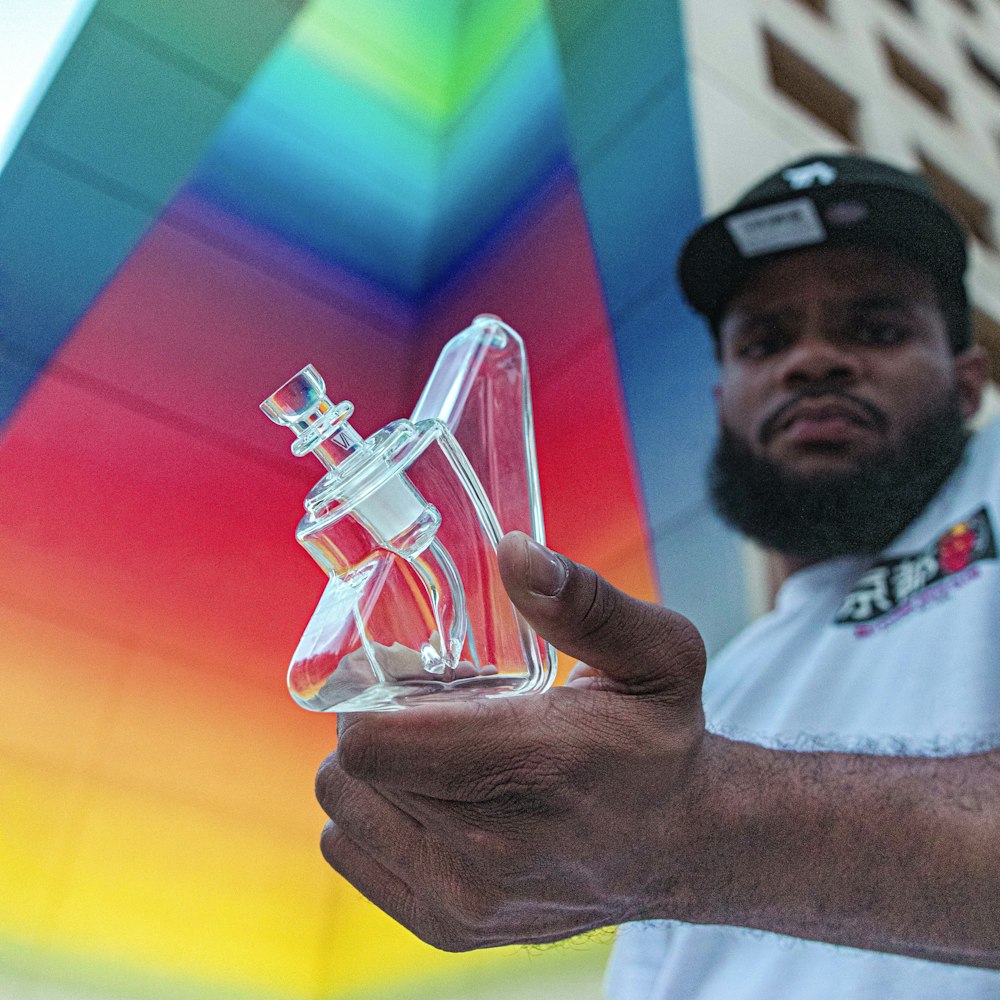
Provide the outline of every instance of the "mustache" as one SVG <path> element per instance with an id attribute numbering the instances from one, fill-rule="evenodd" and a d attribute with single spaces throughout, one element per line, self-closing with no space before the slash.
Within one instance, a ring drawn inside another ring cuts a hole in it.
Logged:
<path id="1" fill-rule="evenodd" d="M 840 389 L 816 388 L 803 390 L 777 408 L 763 423 L 760 432 L 760 441 L 765 444 L 775 435 L 791 410 L 807 399 L 826 399 L 832 401 L 844 401 L 864 413 L 869 423 L 878 431 L 885 431 L 889 426 L 889 419 L 885 412 L 871 402 Z"/>

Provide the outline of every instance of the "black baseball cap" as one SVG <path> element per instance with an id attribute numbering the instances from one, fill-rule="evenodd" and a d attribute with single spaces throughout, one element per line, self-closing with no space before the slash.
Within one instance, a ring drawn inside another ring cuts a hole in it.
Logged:
<path id="1" fill-rule="evenodd" d="M 949 324 L 953 350 L 961 351 L 972 342 L 963 276 L 967 265 L 967 240 L 961 225 L 936 197 L 925 177 L 861 155 L 817 155 L 802 158 L 774 172 L 744 194 L 733 206 L 702 224 L 686 241 L 677 264 L 681 289 L 692 307 L 708 319 L 714 331 L 728 302 L 758 264 L 783 253 L 818 245 L 859 245 L 885 249 L 929 271 L 943 300 L 962 311 L 964 321 Z"/>

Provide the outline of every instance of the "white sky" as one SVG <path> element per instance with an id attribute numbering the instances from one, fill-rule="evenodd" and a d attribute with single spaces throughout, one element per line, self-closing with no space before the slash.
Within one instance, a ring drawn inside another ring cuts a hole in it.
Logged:
<path id="1" fill-rule="evenodd" d="M 0 0 L 0 173 L 4 167 L 44 93 L 97 0 Z"/>

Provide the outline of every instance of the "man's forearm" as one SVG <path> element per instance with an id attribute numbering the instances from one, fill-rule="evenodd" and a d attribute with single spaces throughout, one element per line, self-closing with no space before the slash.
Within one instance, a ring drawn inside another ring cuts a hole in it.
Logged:
<path id="1" fill-rule="evenodd" d="M 1000 968 L 1000 751 L 957 758 L 923 758 L 773 751 L 708 735 L 693 798 L 699 842 L 691 844 L 689 877 L 664 888 L 662 915 L 706 923 L 747 926 L 846 945 L 949 962 Z"/>

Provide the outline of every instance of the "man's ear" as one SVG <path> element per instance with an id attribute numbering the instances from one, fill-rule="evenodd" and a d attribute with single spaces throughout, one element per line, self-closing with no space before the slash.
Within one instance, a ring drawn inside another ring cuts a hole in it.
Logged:
<path id="1" fill-rule="evenodd" d="M 980 406 L 983 391 L 989 376 L 989 368 L 986 355 L 981 345 L 975 344 L 955 357 L 956 386 L 958 390 L 961 412 L 964 419 L 968 420 L 974 417 Z"/>

